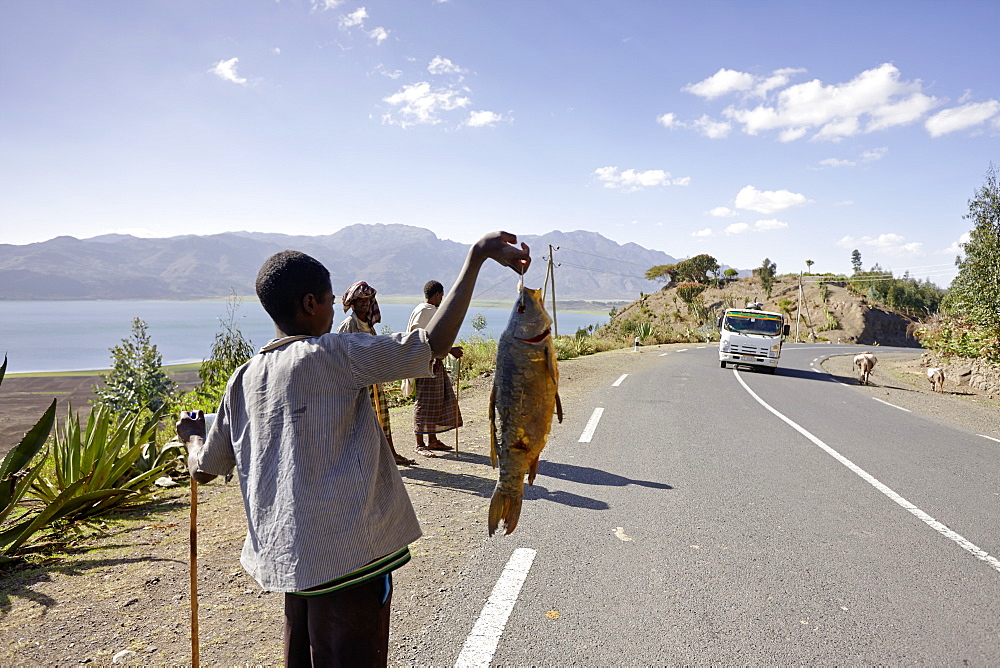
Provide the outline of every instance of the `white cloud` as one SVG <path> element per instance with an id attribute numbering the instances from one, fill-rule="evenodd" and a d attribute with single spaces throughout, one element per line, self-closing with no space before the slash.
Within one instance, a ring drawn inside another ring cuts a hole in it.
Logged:
<path id="1" fill-rule="evenodd" d="M 391 113 L 383 115 L 383 123 L 399 125 L 405 128 L 414 125 L 426 124 L 431 125 L 440 123 L 444 112 L 466 107 L 472 102 L 465 94 L 467 90 L 448 87 L 433 89 L 428 82 L 419 82 L 414 84 L 406 85 L 394 94 L 383 99 L 387 104 L 397 107 L 395 116 Z"/>
<path id="2" fill-rule="evenodd" d="M 923 244 L 919 242 L 905 242 L 905 238 L 895 233 L 886 233 L 873 237 L 869 236 L 855 237 L 848 235 L 837 241 L 835 245 L 846 248 L 870 247 L 886 255 L 895 256 L 920 256 L 924 255 L 922 248 Z"/>
<path id="3" fill-rule="evenodd" d="M 656 119 L 659 124 L 666 128 L 684 127 L 684 124 L 678 121 L 674 113 L 664 113 Z"/>
<path id="4" fill-rule="evenodd" d="M 788 224 L 775 219 L 762 219 L 756 221 L 753 225 L 743 222 L 732 224 L 725 229 L 725 234 L 729 235 L 744 234 L 752 231 L 759 232 L 763 232 L 787 228 Z"/>
<path id="5" fill-rule="evenodd" d="M 691 182 L 691 177 L 680 177 L 672 180 L 670 185 L 681 186 L 689 186 Z"/>
<path id="6" fill-rule="evenodd" d="M 852 167 L 862 163 L 868 163 L 873 162 L 882 158 L 888 153 L 888 147 L 880 147 L 862 152 L 858 160 L 831 158 L 821 160 L 819 164 L 825 167 Z"/>
<path id="7" fill-rule="evenodd" d="M 452 74 L 462 75 L 468 71 L 460 67 L 455 64 L 449 59 L 440 56 L 436 56 L 430 62 L 427 67 L 428 72 L 435 75 Z"/>
<path id="8" fill-rule="evenodd" d="M 279 47 L 276 47 L 272 48 L 272 53 L 275 55 L 279 55 L 281 54 L 281 50 Z"/>
<path id="9" fill-rule="evenodd" d="M 469 117 L 465 124 L 470 127 L 491 127 L 499 122 L 507 120 L 503 115 L 490 111 L 472 111 Z"/>
<path id="10" fill-rule="evenodd" d="M 804 195 L 786 190 L 772 191 L 760 191 L 749 185 L 739 191 L 736 197 L 735 204 L 736 208 L 750 210 L 765 214 L 769 214 L 792 207 L 804 205 L 811 202 Z"/>
<path id="11" fill-rule="evenodd" d="M 715 217 L 729 217 L 738 215 L 738 212 L 734 210 L 724 206 L 718 206 L 713 208 L 706 212 L 708 216 L 709 215 Z"/>
<path id="12" fill-rule="evenodd" d="M 708 116 L 704 115 L 691 124 L 696 128 L 705 136 L 713 139 L 724 138 L 728 135 L 732 128 L 731 124 L 723 121 L 716 121 Z"/>
<path id="13" fill-rule="evenodd" d="M 756 83 L 753 90 L 753 94 L 760 97 L 765 97 L 772 90 L 783 87 L 789 83 L 790 75 L 805 72 L 806 70 L 802 68 L 785 68 L 774 71 L 769 77 L 761 79 L 756 79 Z"/>
<path id="14" fill-rule="evenodd" d="M 382 27 L 377 27 L 368 33 L 369 37 L 375 40 L 380 45 L 384 40 L 388 38 L 389 31 Z"/>
<path id="15" fill-rule="evenodd" d="M 682 181 L 690 181 L 689 177 L 673 180 L 668 172 L 661 170 L 636 171 L 635 169 L 629 169 L 619 172 L 618 168 L 613 166 L 606 166 L 595 170 L 594 173 L 607 189 L 620 189 L 631 192 L 650 187 L 676 185 L 687 185 L 687 183 L 678 183 Z"/>
<path id="16" fill-rule="evenodd" d="M 832 205 L 834 206 L 838 206 L 836 207 L 853 205 L 854 204 L 854 200 L 842 200 L 844 201 L 837 202 Z"/>
<path id="17" fill-rule="evenodd" d="M 775 219 L 762 219 L 755 221 L 754 228 L 759 231 L 767 231 L 787 228 L 789 224 Z"/>
<path id="18" fill-rule="evenodd" d="M 343 0 L 311 0 L 311 3 L 313 11 L 326 11 L 335 8 L 341 4 Z"/>
<path id="19" fill-rule="evenodd" d="M 848 82 L 826 85 L 817 79 L 785 88 L 776 93 L 774 103 L 762 103 L 752 108 L 733 105 L 725 109 L 723 115 L 741 125 L 744 132 L 751 135 L 777 129 L 780 141 L 794 141 L 812 132 L 812 139 L 837 141 L 844 137 L 866 133 L 915 122 L 942 102 L 923 93 L 921 81 L 901 81 L 899 70 L 889 62 L 861 73 Z"/>
<path id="20" fill-rule="evenodd" d="M 828 167 L 843 167 L 856 166 L 857 162 L 849 160 L 843 159 L 829 158 L 820 161 L 820 165 Z"/>
<path id="21" fill-rule="evenodd" d="M 947 248 L 938 251 L 934 254 L 957 256 L 965 254 L 961 244 L 969 243 L 971 240 L 971 232 L 965 232 Z"/>
<path id="22" fill-rule="evenodd" d="M 361 7 L 351 13 L 340 17 L 338 24 L 341 29 L 348 29 L 354 27 L 362 26 L 366 18 L 368 18 L 368 14 L 365 7 Z"/>
<path id="23" fill-rule="evenodd" d="M 754 78 L 751 74 L 720 68 L 720 70 L 710 77 L 699 82 L 685 85 L 681 90 L 708 99 L 712 99 L 731 92 L 748 91 L 754 86 Z"/>
<path id="24" fill-rule="evenodd" d="M 691 236 L 698 237 L 709 237 L 714 236 L 714 231 L 710 228 L 704 228 L 706 229 L 699 230 L 692 233 Z"/>
<path id="25" fill-rule="evenodd" d="M 376 66 L 375 71 L 384 76 L 394 80 L 399 79 L 403 74 L 401 70 L 396 70 L 390 71 L 386 69 L 384 65 L 380 63 L 380 64 Z"/>
<path id="26" fill-rule="evenodd" d="M 1000 101 L 994 100 L 989 100 L 985 102 L 966 104 L 962 106 L 943 110 L 932 116 L 925 123 L 925 128 L 932 137 L 938 137 L 952 132 L 959 131 L 978 126 L 995 117 L 1000 113 Z"/>
<path id="27" fill-rule="evenodd" d="M 239 59 L 235 57 L 228 60 L 223 60 L 213 65 L 209 72 L 214 74 L 224 80 L 239 84 L 245 84 L 247 79 L 239 76 L 236 70 Z"/>

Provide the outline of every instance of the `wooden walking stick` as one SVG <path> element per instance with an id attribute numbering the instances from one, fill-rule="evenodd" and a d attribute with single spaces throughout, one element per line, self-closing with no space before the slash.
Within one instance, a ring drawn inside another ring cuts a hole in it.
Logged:
<path id="1" fill-rule="evenodd" d="M 197 511 L 198 485 L 195 479 L 191 476 L 190 535 L 190 579 L 191 601 L 191 632 L 192 664 L 193 668 L 199 668 L 198 603 L 197 570 Z"/>
<path id="2" fill-rule="evenodd" d="M 190 506 L 189 555 L 191 613 L 191 652 L 193 668 L 199 668 L 198 598 L 197 577 L 197 515 L 198 485 L 193 473 L 190 478 L 191 498 Z M 204 415 L 202 411 L 182 411 L 177 426 L 177 434 L 187 446 L 189 453 L 193 447 L 198 447 L 204 443 Z"/>
<path id="3" fill-rule="evenodd" d="M 458 424 L 459 420 L 459 405 L 461 366 L 461 359 L 459 356 L 456 360 L 456 365 L 455 369 L 456 375 L 456 390 L 455 394 L 456 402 L 456 408 L 455 447 L 456 459 L 459 453 L 459 428 Z"/>

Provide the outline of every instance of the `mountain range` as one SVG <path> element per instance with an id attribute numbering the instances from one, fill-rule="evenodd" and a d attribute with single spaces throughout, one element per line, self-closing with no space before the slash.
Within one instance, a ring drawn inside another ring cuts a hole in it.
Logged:
<path id="1" fill-rule="evenodd" d="M 206 236 L 188 235 L 165 238 L 144 238 L 113 234 L 84 239 L 66 236 L 27 245 L 0 244 L 0 299 L 198 299 L 253 294 L 256 272 L 267 257 L 284 249 L 300 250 L 320 260 L 330 271 L 335 294 L 340 294 L 356 280 L 365 280 L 384 296 L 420 296 L 424 283 L 433 278 L 450 287 L 464 261 L 468 245 L 440 238 L 427 229 L 397 224 L 354 224 L 329 235 L 299 236 L 269 233 L 232 232 Z M 519 237 L 532 249 L 533 262 L 524 279 L 530 287 L 540 287 L 544 280 L 550 244 L 554 248 L 556 289 L 558 300 L 633 300 L 662 286 L 642 277 L 649 267 L 678 261 L 670 255 L 632 243 L 621 245 L 595 232 L 580 231 L 552 233 Z M 515 293 L 517 278 L 510 270 L 490 262 L 483 267 L 474 297 L 478 299 L 502 299 Z"/>

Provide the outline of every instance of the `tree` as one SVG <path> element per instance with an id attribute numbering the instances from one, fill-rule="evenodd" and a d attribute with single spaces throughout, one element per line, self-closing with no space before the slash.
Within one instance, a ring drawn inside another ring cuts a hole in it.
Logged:
<path id="1" fill-rule="evenodd" d="M 738 275 L 738 271 L 733 268 L 727 268 L 723 273 L 727 280 L 731 281 L 735 280 Z"/>
<path id="2" fill-rule="evenodd" d="M 110 373 L 99 375 L 106 387 L 96 387 L 95 391 L 99 398 L 97 403 L 106 406 L 118 415 L 135 415 L 145 407 L 154 412 L 159 410 L 172 396 L 175 386 L 162 367 L 162 358 L 149 336 L 147 323 L 136 317 L 132 323 L 132 332 L 129 338 L 122 339 L 122 343 L 109 349 L 113 363 Z"/>
<path id="3" fill-rule="evenodd" d="M 239 299 L 233 294 L 227 304 L 227 319 L 220 319 L 222 327 L 216 335 L 209 357 L 203 361 L 199 369 L 199 377 L 201 381 L 197 387 L 177 401 L 177 410 L 194 410 L 199 409 L 209 413 L 215 412 L 221 402 L 228 381 L 234 372 L 256 353 L 251 341 L 245 338 L 239 327 L 237 315 L 240 304 Z"/>
<path id="4" fill-rule="evenodd" d="M 677 264 L 677 280 L 691 282 L 704 283 L 708 282 L 708 273 L 716 274 L 720 267 L 718 261 L 713 257 L 707 254 L 700 254 Z"/>
<path id="5" fill-rule="evenodd" d="M 646 279 L 651 281 L 666 277 L 668 286 L 673 282 L 677 264 L 666 264 L 664 265 L 657 265 L 647 270 L 645 274 Z"/>
<path id="6" fill-rule="evenodd" d="M 805 262 L 807 266 L 807 273 L 811 272 L 811 267 L 814 263 L 814 261 L 808 258 Z"/>
<path id="7" fill-rule="evenodd" d="M 1000 190 L 995 167 L 991 163 L 984 183 L 974 194 L 974 198 L 968 201 L 969 213 L 963 217 L 974 222 L 969 241 L 961 244 L 964 255 L 956 259 L 958 273 L 951 285 L 948 297 L 948 308 L 950 312 L 964 315 L 991 337 L 1000 338 L 1000 265 Z"/>
<path id="8" fill-rule="evenodd" d="M 851 252 L 851 262 L 854 273 L 857 274 L 862 271 L 862 262 L 861 255 L 859 250 L 856 249 Z"/>
<path id="9" fill-rule="evenodd" d="M 676 292 L 686 304 L 691 305 L 697 297 L 706 290 L 707 286 L 696 282 L 686 282 L 677 286 Z"/>
<path id="10" fill-rule="evenodd" d="M 766 257 L 758 271 L 762 287 L 764 290 L 767 298 L 770 298 L 772 293 L 776 269 L 776 264 L 767 258 Z"/>

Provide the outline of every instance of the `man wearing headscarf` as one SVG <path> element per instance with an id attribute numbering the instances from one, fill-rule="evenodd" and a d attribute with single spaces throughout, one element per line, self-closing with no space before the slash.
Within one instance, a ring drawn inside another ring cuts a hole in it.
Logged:
<path id="1" fill-rule="evenodd" d="M 374 327 L 381 319 L 379 306 L 375 296 L 378 292 L 364 281 L 355 282 L 344 294 L 342 300 L 344 312 L 352 311 L 338 327 L 338 333 L 351 334 L 364 333 L 376 335 Z M 415 461 L 402 456 L 395 451 L 392 438 L 388 405 L 382 384 L 375 384 L 368 388 L 374 411 L 397 464 L 404 465 L 413 465 Z"/>

